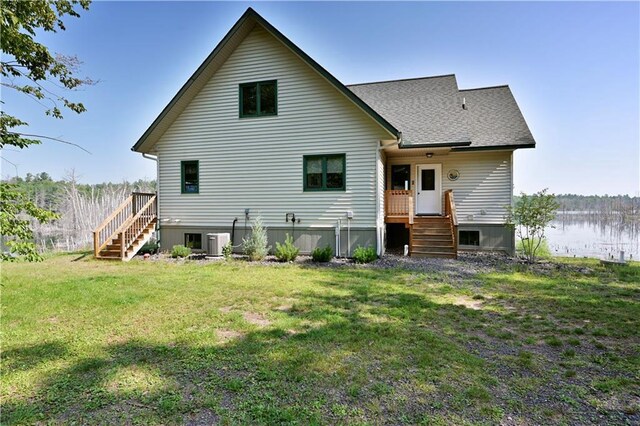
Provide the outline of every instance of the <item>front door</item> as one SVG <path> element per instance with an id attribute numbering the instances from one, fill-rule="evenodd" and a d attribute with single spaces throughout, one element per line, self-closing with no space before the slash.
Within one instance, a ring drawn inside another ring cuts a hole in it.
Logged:
<path id="1" fill-rule="evenodd" d="M 442 214 L 441 201 L 442 203 L 441 186 L 441 164 L 426 164 L 417 166 L 416 204 L 416 215 L 438 215 Z"/>

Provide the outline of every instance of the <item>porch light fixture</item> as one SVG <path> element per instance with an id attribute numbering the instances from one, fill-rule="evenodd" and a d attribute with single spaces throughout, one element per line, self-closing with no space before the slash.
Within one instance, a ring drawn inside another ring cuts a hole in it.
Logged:
<path id="1" fill-rule="evenodd" d="M 429 152 L 427 154 L 426 152 L 426 156 L 427 158 L 431 158 L 433 157 L 433 153 Z"/>

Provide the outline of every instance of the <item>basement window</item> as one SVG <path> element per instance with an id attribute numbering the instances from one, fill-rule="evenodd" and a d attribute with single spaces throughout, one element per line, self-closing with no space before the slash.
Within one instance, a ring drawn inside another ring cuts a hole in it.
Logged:
<path id="1" fill-rule="evenodd" d="M 346 158 L 345 154 L 336 154 L 332 155 L 303 156 L 303 187 L 304 191 L 344 191 L 346 186 L 345 178 L 346 170 Z"/>
<path id="2" fill-rule="evenodd" d="M 185 233 L 184 235 L 185 247 L 187 247 L 193 249 L 202 249 L 202 234 L 196 233 Z"/>
<path id="3" fill-rule="evenodd" d="M 277 81 L 272 81 L 256 82 L 239 84 L 239 98 L 240 118 L 248 117 L 271 116 L 277 115 Z"/>
<path id="4" fill-rule="evenodd" d="M 480 247 L 480 231 L 459 230 L 459 245 L 471 246 L 475 246 Z"/>
<path id="5" fill-rule="evenodd" d="M 199 161 L 181 161 L 181 193 L 186 194 L 195 194 L 199 193 Z"/>

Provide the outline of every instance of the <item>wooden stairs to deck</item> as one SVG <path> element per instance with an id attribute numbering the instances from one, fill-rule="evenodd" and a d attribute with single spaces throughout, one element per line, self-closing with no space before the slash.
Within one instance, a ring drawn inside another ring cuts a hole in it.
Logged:
<path id="1" fill-rule="evenodd" d="M 457 229 L 458 227 L 456 209 L 452 190 L 447 190 L 444 195 L 445 208 L 443 216 L 414 216 L 410 225 L 410 255 L 416 257 L 457 258 L 458 245 L 457 244 Z"/>
<path id="2" fill-rule="evenodd" d="M 157 223 L 157 194 L 143 193 L 133 193 L 113 212 L 107 217 L 103 223 L 94 230 L 94 258 L 99 259 L 127 261 L 134 257 L 143 245 L 151 239 Z"/>
<path id="3" fill-rule="evenodd" d="M 450 218 L 446 216 L 415 216 L 413 224 L 411 228 L 411 256 L 417 257 L 457 258 L 457 253 Z"/>

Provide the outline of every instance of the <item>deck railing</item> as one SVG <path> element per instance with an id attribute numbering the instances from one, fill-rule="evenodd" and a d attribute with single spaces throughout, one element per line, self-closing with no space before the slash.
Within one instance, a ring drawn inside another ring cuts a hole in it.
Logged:
<path id="1" fill-rule="evenodd" d="M 414 199 L 412 190 L 385 190 L 385 216 L 408 216 L 410 225 L 413 223 L 414 209 Z"/>
<path id="2" fill-rule="evenodd" d="M 114 239 L 127 228 L 131 220 L 153 199 L 155 205 L 156 193 L 146 193 L 134 192 L 94 230 L 94 256 L 96 256 Z M 156 210 L 153 210 L 155 216 Z"/>
<path id="3" fill-rule="evenodd" d="M 124 258 L 126 249 L 129 247 L 156 217 L 156 202 L 157 198 L 155 194 L 150 194 L 152 195 L 145 204 L 138 209 L 136 214 L 127 222 L 121 231 L 119 237 L 121 252 L 121 258 Z"/>
<path id="4" fill-rule="evenodd" d="M 451 224 L 452 238 L 454 248 L 454 252 L 457 253 L 458 243 L 457 235 L 458 225 L 456 209 L 453 192 L 452 190 L 447 190 L 444 195 L 445 197 L 445 216 L 448 216 Z"/>

